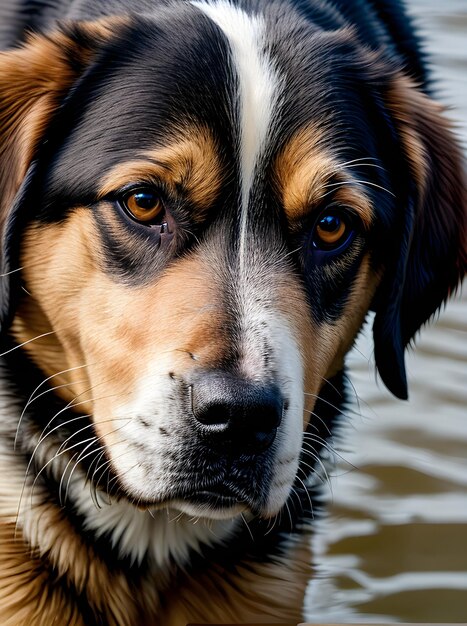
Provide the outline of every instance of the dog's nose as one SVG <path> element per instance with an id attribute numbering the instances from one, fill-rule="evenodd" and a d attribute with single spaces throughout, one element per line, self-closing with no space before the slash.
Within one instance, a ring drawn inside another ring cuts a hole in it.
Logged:
<path id="1" fill-rule="evenodd" d="M 238 451 L 257 453 L 264 451 L 272 444 L 281 421 L 283 408 L 283 399 L 277 387 L 271 384 L 256 384 L 225 373 L 217 372 L 206 372 L 197 376 L 190 388 L 192 413 L 198 423 L 199 430 L 213 442 L 223 445 L 228 445 Z"/>

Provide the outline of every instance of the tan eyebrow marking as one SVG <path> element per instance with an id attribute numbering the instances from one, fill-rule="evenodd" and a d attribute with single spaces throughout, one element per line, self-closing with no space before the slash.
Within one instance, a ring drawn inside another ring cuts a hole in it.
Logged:
<path id="1" fill-rule="evenodd" d="M 172 139 L 170 144 L 148 151 L 143 152 L 134 159 L 126 162 L 120 163 L 109 172 L 102 181 L 98 194 L 99 199 L 134 182 L 160 182 L 175 190 L 182 188 L 183 192 L 196 207 L 205 210 L 210 207 L 218 195 L 222 182 L 222 165 L 217 146 L 209 131 L 194 126 L 184 129 L 182 137 Z"/>
<path id="2" fill-rule="evenodd" d="M 367 227 L 372 223 L 373 217 L 372 205 L 360 182 L 356 180 L 339 159 L 337 153 L 333 154 L 329 147 L 324 145 L 323 139 L 325 130 L 311 125 L 298 130 L 295 134 L 282 149 L 276 160 L 274 168 L 276 183 L 288 219 L 292 222 L 299 220 L 307 215 L 312 207 L 316 206 L 327 194 L 332 195 L 333 201 L 348 205 L 354 209 Z"/>

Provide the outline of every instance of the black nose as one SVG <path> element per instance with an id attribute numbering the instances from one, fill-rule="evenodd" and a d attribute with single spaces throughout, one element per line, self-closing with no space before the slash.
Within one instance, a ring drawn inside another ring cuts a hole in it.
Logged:
<path id="1" fill-rule="evenodd" d="M 276 386 L 269 384 L 258 384 L 243 380 L 227 373 L 215 372 L 205 372 L 198 375 L 190 387 L 192 413 L 200 426 L 199 430 L 213 442 L 233 446 L 235 450 L 255 453 L 264 451 L 272 444 L 282 417 L 283 399 Z"/>

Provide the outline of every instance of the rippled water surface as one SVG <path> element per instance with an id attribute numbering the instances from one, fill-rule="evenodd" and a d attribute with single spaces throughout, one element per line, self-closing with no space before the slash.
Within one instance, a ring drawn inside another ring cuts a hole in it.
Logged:
<path id="1" fill-rule="evenodd" d="M 420 335 L 415 353 L 410 354 L 407 361 L 410 384 L 410 402 L 401 402 L 391 397 L 374 378 L 373 348 L 368 332 L 362 335 L 350 359 L 352 380 L 359 398 L 355 411 L 342 439 L 336 445 L 342 457 L 333 471 L 328 517 L 320 522 L 314 548 L 318 568 L 307 597 L 307 619 L 311 622 L 418 622 L 467 622 L 467 290 L 464 285 L 464 296 L 450 303 L 437 322 Z M 410 0 L 409 6 L 426 37 L 437 80 L 439 98 L 456 109 L 450 114 L 459 121 L 459 131 L 467 147 L 467 0 Z"/>

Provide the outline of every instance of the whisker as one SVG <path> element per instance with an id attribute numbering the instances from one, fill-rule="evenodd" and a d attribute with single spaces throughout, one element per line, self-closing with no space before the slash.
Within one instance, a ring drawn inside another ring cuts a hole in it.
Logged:
<path id="1" fill-rule="evenodd" d="M 355 470 L 359 469 L 354 465 L 347 459 L 340 454 L 336 449 L 328 445 L 327 442 L 316 440 L 318 439 L 312 439 L 313 435 L 309 433 L 304 433 L 307 437 L 326 448 L 331 454 L 336 456 L 345 463 L 349 465 Z M 311 445 L 309 441 L 304 441 L 304 445 L 306 444 Z"/>
<path id="2" fill-rule="evenodd" d="M 354 393 L 355 399 L 357 403 L 358 409 L 358 415 L 363 418 L 371 419 L 369 415 L 363 414 L 361 405 L 363 404 L 366 410 L 368 410 L 373 417 L 378 417 L 376 412 L 369 403 L 360 397 L 349 375 L 344 373 L 344 376 L 351 387 Z M 353 414 L 357 415 L 357 413 L 351 410 Z"/>
<path id="3" fill-rule="evenodd" d="M 51 433 L 68 423 L 69 421 L 63 423 L 46 432 L 56 418 L 68 409 L 72 408 L 72 409 L 87 403 L 89 400 L 85 400 L 78 402 L 74 402 L 78 397 L 95 389 L 102 384 L 109 381 L 103 381 L 85 390 L 76 396 L 64 407 L 57 412 L 49 421 L 42 431 L 39 440 L 32 453 L 28 466 L 27 471 L 39 447 Z M 110 394 L 106 396 L 102 396 L 94 399 L 93 401 L 105 399 L 116 396 L 119 397 L 123 395 L 127 395 L 131 392 L 127 394 Z M 126 418 L 114 418 L 110 421 L 118 421 L 121 419 L 128 419 Z M 70 437 L 62 443 L 58 450 L 70 439 Z M 93 416 L 91 414 L 87 414 L 80 418 Z M 72 437 L 82 431 L 80 430 L 70 436 Z"/>
<path id="4" fill-rule="evenodd" d="M 354 186 L 359 184 L 365 186 L 369 186 L 377 188 L 385 192 L 394 197 L 396 197 L 394 193 L 382 186 L 372 182 L 358 179 L 353 179 L 349 181 L 342 181 L 331 183 L 324 185 L 324 188 L 331 189 L 335 187 L 343 186 L 347 185 Z"/>
<path id="5" fill-rule="evenodd" d="M 265 536 L 272 532 L 278 520 L 278 515 L 275 515 L 270 521 L 269 519 L 268 527 L 264 535 Z"/>
<path id="6" fill-rule="evenodd" d="M 322 460 L 316 452 L 316 450 L 306 441 L 304 441 L 303 446 L 308 446 L 303 449 L 304 453 L 312 457 L 318 464 L 322 470 L 323 470 L 326 482 L 327 482 L 332 490 L 332 485 L 328 473 L 324 464 Z M 319 476 L 315 469 L 310 466 L 303 461 L 303 463 L 312 469 Z M 330 448 L 329 450 L 332 454 L 336 454 L 335 453 L 334 449 Z"/>
<path id="7" fill-rule="evenodd" d="M 19 514 L 28 476 L 36 453 L 39 446 L 39 444 L 37 444 L 30 458 L 26 468 L 24 477 L 22 487 L 20 494 L 18 506 L 17 516 L 18 518 Z M 41 472 L 58 456 L 56 452 L 53 457 L 47 462 L 35 477 L 33 484 L 33 488 Z M 87 416 L 79 416 L 79 418 L 74 419 L 82 419 Z M 32 489 L 31 496 L 31 501 L 32 499 L 33 489 Z"/>
<path id="8" fill-rule="evenodd" d="M 371 160 L 375 161 L 379 160 L 375 157 L 367 156 L 368 157 L 363 157 L 352 159 L 346 162 L 338 164 L 342 167 L 348 166 L 348 165 L 364 161 L 371 161 Z"/>
<path id="9" fill-rule="evenodd" d="M 73 382 L 65 383 L 61 385 L 50 388 L 34 397 L 33 398 L 33 394 L 46 382 L 56 375 L 54 375 L 41 382 L 32 393 L 23 409 L 18 422 L 15 435 L 14 444 L 14 450 L 16 450 L 18 435 L 19 437 L 19 430 L 26 411 L 29 406 L 36 400 L 40 397 L 57 389 L 74 384 Z M 70 370 L 64 370 L 65 373 Z M 61 374 L 62 372 L 58 373 Z"/>
<path id="10" fill-rule="evenodd" d="M 39 477 L 46 468 L 51 463 L 63 454 L 89 441 L 93 442 L 95 438 L 94 436 L 76 443 L 71 446 L 65 450 L 55 455 L 46 463 L 36 475 L 33 482 L 31 489 L 31 494 L 30 498 L 32 504 L 32 500 L 35 486 L 39 478 Z M 67 464 L 64 471 L 65 473 L 68 466 L 71 461 L 71 458 Z M 61 483 L 60 481 L 59 490 L 59 495 L 61 491 Z M 61 499 L 59 504 L 62 504 Z M 76 453 L 72 458 L 78 454 Z"/>
<path id="11" fill-rule="evenodd" d="M 292 517 L 288 504 L 287 500 L 285 503 L 286 512 L 287 511 L 290 523 L 290 532 L 292 532 L 293 528 L 293 524 Z M 292 491 L 294 491 L 293 489 L 292 487 Z"/>
<path id="12" fill-rule="evenodd" d="M 327 432 L 332 439 L 332 433 L 330 429 L 322 417 L 315 412 L 308 409 L 303 409 L 304 412 L 314 417 L 320 421 Z M 332 408 L 336 410 L 343 415 L 345 414 L 339 409 L 330 403 L 328 403 Z M 308 395 L 317 399 L 323 399 L 316 396 L 313 394 L 304 393 L 306 394 L 304 395 Z"/>
<path id="13" fill-rule="evenodd" d="M 6 277 L 10 275 L 18 272 L 23 270 L 24 268 L 25 267 L 20 267 L 13 270 L 3 273 L 0 274 L 0 278 L 2 277 Z"/>
<path id="14" fill-rule="evenodd" d="M 26 470 L 27 473 L 34 459 L 36 453 L 41 444 L 55 431 L 62 426 L 78 419 L 82 419 L 85 417 L 90 417 L 92 414 L 81 415 L 56 426 L 52 429 L 46 432 L 56 418 L 70 408 L 70 406 L 76 407 L 86 403 L 89 401 L 83 401 L 71 405 L 73 400 L 57 412 L 49 421 L 42 431 L 38 441 L 34 448 Z M 89 426 L 88 425 L 74 433 L 61 444 L 58 450 L 60 450 L 65 445 L 68 440 Z"/>
<path id="15" fill-rule="evenodd" d="M 342 415 L 347 416 L 349 412 L 352 413 L 356 413 L 350 408 L 344 410 L 337 406 L 333 404 L 333 403 L 318 395 L 307 392 L 304 392 L 304 395 L 311 397 L 322 402 Z M 304 410 L 309 413 L 314 413 L 306 409 Z M 332 434 L 327 427 L 329 434 Z M 315 417 L 319 417 L 317 414 Z M 322 418 L 320 418 L 322 422 Z M 324 423 L 323 421 L 323 425 L 325 425 Z"/>
<path id="16" fill-rule="evenodd" d="M 78 464 L 86 458 L 92 455 L 92 454 L 96 454 L 96 450 L 93 450 L 89 453 L 85 455 L 84 454 L 89 447 L 94 443 L 98 443 L 100 441 L 104 439 L 104 434 L 98 437 L 94 436 L 90 442 L 78 455 L 74 464 L 74 466 L 70 473 L 68 477 L 64 500 L 66 502 L 68 498 L 68 493 L 71 480 L 74 472 L 78 466 Z M 62 475 L 59 488 L 60 495 L 62 491 L 62 482 L 65 476 L 69 463 L 69 461 Z M 113 434 L 124 428 L 126 423 L 118 428 L 112 430 L 109 434 Z M 123 452 L 118 458 L 122 456 L 128 452 L 128 451 Z M 127 423 L 132 420 L 125 419 Z M 103 447 L 99 446 L 99 450 Z M 112 419 L 107 421 L 113 421 Z M 83 443 L 89 440 L 85 440 Z"/>
<path id="17" fill-rule="evenodd" d="M 246 527 L 251 538 L 252 542 L 254 542 L 254 537 L 246 519 L 243 514 L 244 513 L 240 513 L 240 515 Z"/>
<path id="18" fill-rule="evenodd" d="M 173 518 L 171 520 L 169 517 L 169 523 L 174 522 L 178 522 L 181 518 L 183 516 L 183 512 L 181 512 Z M 167 507 L 167 513 L 169 516 L 169 510 Z"/>
<path id="19" fill-rule="evenodd" d="M 14 351 L 15 350 L 46 336 L 49 336 L 56 333 L 56 331 L 48 331 L 50 332 L 43 333 L 30 339 L 25 341 L 20 344 L 16 345 L 15 346 L 0 354 L 0 358 Z"/>
<path id="20" fill-rule="evenodd" d="M 301 250 L 303 246 L 300 246 L 295 249 L 284 254 L 283 257 L 283 258 L 287 258 L 287 257 L 292 255 Z"/>
<path id="21" fill-rule="evenodd" d="M 387 169 L 380 165 L 376 164 L 369 163 L 363 162 L 352 164 L 348 164 L 344 167 L 348 168 L 363 167 L 371 167 L 379 169 L 386 171 L 386 170 Z"/>
<path id="22" fill-rule="evenodd" d="M 311 497 L 309 491 L 305 485 L 305 483 L 300 479 L 298 475 L 297 474 L 296 478 L 302 485 L 305 492 L 308 498 L 309 503 L 310 507 L 310 512 L 312 516 L 312 519 L 314 519 L 314 515 L 312 502 Z"/>
<path id="23" fill-rule="evenodd" d="M 98 441 L 102 438 L 94 435 L 90 438 L 80 441 L 69 447 L 67 447 L 68 442 L 73 439 L 73 437 L 89 428 L 91 428 L 95 425 L 92 422 L 72 434 L 63 442 L 59 446 L 52 457 L 46 462 L 36 474 L 33 483 L 31 493 L 31 499 L 32 499 L 34 488 L 37 481 L 40 476 L 50 464 L 64 454 L 80 445 L 93 440 Z M 19 500 L 18 513 L 20 509 L 26 483 L 39 443 L 35 449 L 28 463 L 25 474 Z M 54 429 L 64 426 L 79 419 L 83 419 L 87 417 L 91 417 L 91 414 L 85 414 L 72 419 L 58 426 Z M 100 422 L 102 423 L 119 421 L 128 418 L 114 418 Z M 64 470 L 64 474 L 69 466 L 70 461 L 69 460 Z M 114 432 L 119 429 L 115 429 L 111 432 Z M 44 441 L 46 437 L 41 440 Z M 71 460 L 76 456 L 74 455 Z"/>
<path id="24" fill-rule="evenodd" d="M 101 506 L 98 500 L 97 493 L 97 486 L 94 480 L 95 475 L 100 466 L 99 465 L 102 459 L 105 454 L 105 447 L 101 446 L 102 451 L 96 459 L 91 463 L 89 468 L 86 474 L 85 480 L 86 484 L 89 480 L 90 486 L 90 490 L 91 498 L 93 502 L 96 509 L 100 509 Z M 95 462 L 96 466 L 90 479 L 89 475 L 90 471 L 94 462 Z"/>
<path id="25" fill-rule="evenodd" d="M 91 437 L 91 438 L 78 443 L 78 445 L 82 445 L 83 443 L 90 442 L 78 454 L 73 456 L 68 462 L 62 475 L 59 485 L 59 494 L 60 502 L 62 505 L 67 502 L 68 498 L 68 493 L 71 479 L 74 472 L 77 467 L 79 462 L 83 459 L 83 454 L 94 444 L 98 442 L 95 436 Z M 74 459 L 76 456 L 76 461 L 74 461 L 74 465 L 69 474 L 67 481 L 64 497 L 62 502 L 62 492 L 64 479 L 68 468 L 70 464 Z M 72 446 L 68 450 L 72 448 L 76 446 Z M 91 453 L 95 453 L 94 449 Z"/>
<path id="26" fill-rule="evenodd" d="M 117 480 L 121 480 L 121 478 L 131 471 L 136 467 L 140 466 L 142 464 L 139 462 L 137 462 L 122 473 L 116 471 L 114 476 L 111 480 L 107 482 L 107 491 L 110 491 L 110 484 L 115 481 Z M 129 451 L 127 451 L 123 454 L 125 454 Z"/>
<path id="27" fill-rule="evenodd" d="M 331 444 L 325 439 L 318 435 L 313 434 L 308 432 L 309 433 L 304 433 L 304 443 L 309 443 L 309 441 L 312 441 L 319 444 L 324 447 L 326 447 L 327 450 L 333 454 L 335 453 L 335 449 L 332 444 Z"/>

